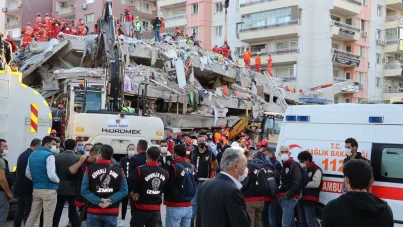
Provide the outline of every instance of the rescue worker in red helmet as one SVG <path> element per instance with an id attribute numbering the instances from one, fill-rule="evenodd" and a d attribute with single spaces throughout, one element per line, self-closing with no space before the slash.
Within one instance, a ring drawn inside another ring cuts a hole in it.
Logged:
<path id="1" fill-rule="evenodd" d="M 167 136 L 166 140 L 168 144 L 168 151 L 172 153 L 175 145 L 175 143 L 172 137 L 173 137 L 171 133 L 168 133 Z"/>
<path id="2" fill-rule="evenodd" d="M 183 137 L 182 133 L 181 132 L 177 132 L 177 137 L 175 143 L 176 144 L 184 144 Z"/>
<path id="3" fill-rule="evenodd" d="M 263 139 L 260 143 L 261 147 L 260 151 L 261 151 L 265 148 L 269 146 L 269 141 L 267 139 Z"/>
<path id="4" fill-rule="evenodd" d="M 23 49 L 27 46 L 32 42 L 32 38 L 34 33 L 33 27 L 32 29 L 31 24 L 29 21 L 24 28 L 23 28 L 21 33 L 22 37 L 22 42 L 21 49 Z"/>

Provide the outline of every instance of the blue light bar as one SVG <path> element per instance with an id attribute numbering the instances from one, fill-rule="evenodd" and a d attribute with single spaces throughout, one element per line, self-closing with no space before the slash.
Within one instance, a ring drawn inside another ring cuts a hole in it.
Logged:
<path id="1" fill-rule="evenodd" d="M 309 122 L 310 118 L 309 116 L 297 116 L 297 121 L 304 122 Z"/>
<path id="2" fill-rule="evenodd" d="M 369 119 L 369 123 L 383 123 L 383 116 L 370 116 Z"/>
<path id="3" fill-rule="evenodd" d="M 297 116 L 291 115 L 286 115 L 286 121 L 296 121 L 297 120 Z"/>

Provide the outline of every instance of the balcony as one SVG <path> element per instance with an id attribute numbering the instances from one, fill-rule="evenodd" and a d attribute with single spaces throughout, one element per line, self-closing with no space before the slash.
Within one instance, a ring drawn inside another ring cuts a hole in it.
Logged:
<path id="1" fill-rule="evenodd" d="M 350 16 L 360 14 L 361 10 L 361 6 L 362 4 L 360 0 L 333 0 L 333 8 L 331 11 L 332 14 L 343 16 Z"/>
<path id="2" fill-rule="evenodd" d="M 146 19 L 147 20 L 153 20 L 157 16 L 157 12 L 156 10 L 152 10 L 138 9 L 135 6 L 134 8 L 131 12 L 134 14 L 132 15 L 139 16 L 140 18 L 140 20 Z"/>
<path id="3" fill-rule="evenodd" d="M 165 9 L 176 8 L 186 6 L 186 0 L 158 0 L 158 6 L 161 8 Z"/>
<path id="4" fill-rule="evenodd" d="M 13 1 L 8 2 L 6 3 L 7 13 L 14 11 L 18 11 L 21 7 L 22 6 L 21 2 Z"/>
<path id="5" fill-rule="evenodd" d="M 391 64 L 385 64 L 384 67 L 384 77 L 395 77 L 402 78 L 403 80 L 402 72 L 403 74 L 403 65 L 399 63 L 393 63 Z"/>
<path id="6" fill-rule="evenodd" d="M 16 21 L 11 21 L 7 23 L 5 23 L 5 28 L 7 29 L 11 29 L 19 27 L 20 23 L 20 21 L 18 20 L 14 20 Z"/>
<path id="7" fill-rule="evenodd" d="M 332 60 L 334 65 L 345 67 L 358 67 L 360 63 L 360 56 L 352 53 L 332 48 Z"/>
<path id="8" fill-rule="evenodd" d="M 397 15 L 393 16 L 387 16 L 385 19 L 385 29 L 397 28 L 398 26 L 403 24 L 403 20 L 401 23 L 400 21 L 402 17 L 401 15 Z"/>
<path id="9" fill-rule="evenodd" d="M 385 88 L 384 91 L 383 96 L 383 100 L 388 101 L 400 102 L 403 101 L 403 89 L 398 87 L 394 88 Z"/>
<path id="10" fill-rule="evenodd" d="M 386 45 L 384 49 L 384 52 L 388 54 L 402 54 L 403 49 L 399 50 L 399 45 L 402 41 L 402 46 L 403 44 L 403 40 L 395 39 L 391 40 L 386 40 Z"/>
<path id="11" fill-rule="evenodd" d="M 178 15 L 166 17 L 164 17 L 164 19 L 166 23 L 166 27 L 173 27 L 177 26 L 186 25 L 187 20 L 186 19 L 186 15 L 184 14 L 182 15 Z"/>
<path id="12" fill-rule="evenodd" d="M 76 11 L 76 8 L 74 7 L 61 7 L 58 11 L 58 15 L 64 17 L 71 16 L 69 15 L 74 15 Z"/>
<path id="13" fill-rule="evenodd" d="M 301 20 L 292 20 L 285 22 L 281 23 L 271 24 L 260 26 L 244 28 L 241 28 L 239 35 L 239 40 L 246 42 L 261 42 L 274 37 L 278 38 L 297 37 L 300 21 Z"/>
<path id="14" fill-rule="evenodd" d="M 387 7 L 392 8 L 396 10 L 403 11 L 403 1 L 401 0 L 385 0 L 385 3 Z"/>
<path id="15" fill-rule="evenodd" d="M 272 51 L 261 51 L 261 55 L 262 65 L 266 65 L 267 63 L 268 58 L 267 54 L 271 54 L 272 58 L 272 62 L 274 66 L 283 65 L 295 64 L 297 62 L 298 58 L 299 49 L 297 48 L 295 49 L 288 49 Z M 251 65 L 256 65 L 254 60 L 255 59 L 251 60 Z"/>
<path id="16" fill-rule="evenodd" d="M 247 0 L 241 0 L 240 3 L 240 14 L 242 15 L 246 14 L 250 14 L 262 11 L 267 11 L 275 9 L 284 8 L 298 5 L 298 0 L 251 0 L 253 1 Z"/>
<path id="17" fill-rule="evenodd" d="M 333 19 L 332 24 L 332 34 L 334 39 L 344 41 L 358 41 L 360 38 L 360 29 L 355 27 L 354 26 L 339 22 L 340 21 L 334 21 Z"/>

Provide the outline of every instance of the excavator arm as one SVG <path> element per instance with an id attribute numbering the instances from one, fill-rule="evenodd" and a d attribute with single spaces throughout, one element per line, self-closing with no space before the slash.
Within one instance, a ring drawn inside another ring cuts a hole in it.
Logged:
<path id="1" fill-rule="evenodd" d="M 97 50 L 94 55 L 94 61 L 98 67 L 105 67 L 108 80 L 108 90 L 107 109 L 110 111 L 121 111 L 122 107 L 123 89 L 123 76 L 122 60 L 120 52 L 120 46 L 116 27 L 116 23 L 113 17 L 112 10 L 112 1 L 106 1 L 102 14 L 98 21 L 99 33 L 97 40 Z"/>

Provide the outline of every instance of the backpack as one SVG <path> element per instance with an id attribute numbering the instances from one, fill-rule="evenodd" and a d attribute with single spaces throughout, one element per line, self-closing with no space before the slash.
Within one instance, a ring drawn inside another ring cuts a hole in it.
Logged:
<path id="1" fill-rule="evenodd" d="M 180 173 L 184 172 L 184 174 L 180 174 L 183 176 L 183 179 L 179 193 L 182 200 L 188 202 L 192 200 L 196 193 L 196 183 L 194 173 L 194 167 L 192 164 L 190 168 L 187 168 L 183 165 L 179 163 L 175 163 L 174 165 L 178 170 Z"/>
<path id="2" fill-rule="evenodd" d="M 293 168 L 292 167 L 292 166 L 294 162 L 295 162 L 297 163 L 299 168 L 300 168 L 302 174 L 301 181 L 301 188 L 305 188 L 308 183 L 309 183 L 310 179 L 310 178 L 307 171 L 302 168 L 299 163 L 296 162 L 297 161 L 293 161 L 292 165 L 291 166 L 291 173 Z"/>
<path id="3" fill-rule="evenodd" d="M 262 167 L 257 171 L 256 176 L 257 178 L 255 186 L 256 186 L 256 192 L 260 193 L 264 195 L 268 195 L 266 194 L 271 191 L 270 190 L 268 179 L 270 177 L 269 175 L 269 171 Z"/>

